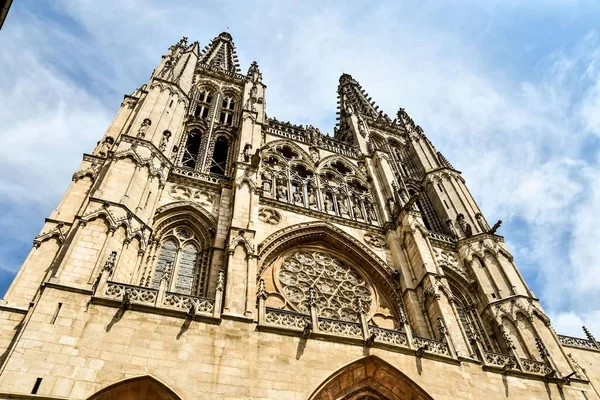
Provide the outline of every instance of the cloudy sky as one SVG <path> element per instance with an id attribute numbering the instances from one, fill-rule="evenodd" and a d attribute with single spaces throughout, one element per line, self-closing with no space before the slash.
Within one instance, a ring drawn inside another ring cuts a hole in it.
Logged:
<path id="1" fill-rule="evenodd" d="M 324 132 L 333 132 L 337 82 L 341 72 L 351 73 L 390 116 L 402 105 L 436 145 L 462 173 L 489 221 L 504 220 L 500 233 L 505 236 L 520 268 L 560 333 L 582 336 L 580 325 L 585 324 L 600 337 L 600 263 L 594 254 L 600 239 L 600 36 L 600 7 L 596 1 L 550 0 L 469 2 L 465 1 L 364 2 L 284 1 L 104 1 L 87 0 L 69 1 L 21 0 L 14 3 L 0 36 L 0 293 L 4 292 L 31 247 L 32 240 L 66 188 L 83 152 L 90 152 L 116 112 L 123 96 L 145 82 L 167 48 L 185 35 L 203 46 L 221 31 L 228 30 L 233 36 L 244 73 L 253 59 L 259 63 L 267 88 L 267 114 L 299 124 L 313 123 Z"/>

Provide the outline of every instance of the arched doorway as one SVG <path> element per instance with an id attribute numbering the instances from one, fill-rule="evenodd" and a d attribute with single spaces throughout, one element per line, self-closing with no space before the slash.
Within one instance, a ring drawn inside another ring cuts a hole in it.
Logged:
<path id="1" fill-rule="evenodd" d="M 434 400 L 424 390 L 408 377 L 390 364 L 375 356 L 368 356 L 343 367 L 332 375 L 315 390 L 309 400 Z"/>
<path id="2" fill-rule="evenodd" d="M 117 382 L 101 390 L 88 398 L 87 400 L 150 400 L 183 400 L 177 394 L 155 378 L 150 376 L 141 376 Z"/>

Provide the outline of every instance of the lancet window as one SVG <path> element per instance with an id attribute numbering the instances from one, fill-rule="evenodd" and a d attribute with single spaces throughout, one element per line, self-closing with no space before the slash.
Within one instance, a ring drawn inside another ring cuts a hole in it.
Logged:
<path id="1" fill-rule="evenodd" d="M 195 168 L 197 164 L 201 142 L 202 137 L 198 130 L 191 130 L 188 134 L 184 149 L 182 160 L 182 165 L 189 168 Z"/>
<path id="2" fill-rule="evenodd" d="M 325 213 L 366 223 L 379 225 L 380 221 L 375 209 L 372 195 L 366 180 L 366 176 L 348 161 L 340 158 L 323 159 L 316 170 L 312 165 L 314 164 L 307 155 L 301 155 L 299 151 L 285 144 L 275 145 L 263 152 L 261 171 L 261 183 L 263 196 L 287 203 Z"/>
<path id="3" fill-rule="evenodd" d="M 206 88 L 200 90 L 197 101 L 196 106 L 194 113 L 194 116 L 203 119 L 207 119 L 212 101 L 213 96 L 210 90 Z"/>
<path id="4" fill-rule="evenodd" d="M 235 106 L 235 100 L 231 97 L 224 96 L 222 100 L 222 104 L 219 121 L 221 124 L 225 124 L 231 126 L 233 126 Z"/>
<path id="5" fill-rule="evenodd" d="M 210 169 L 210 173 L 216 175 L 225 176 L 227 171 L 227 165 L 229 149 L 229 142 L 224 136 L 220 136 L 216 139 L 211 160 Z"/>
<path id="6" fill-rule="evenodd" d="M 167 286 L 167 291 L 171 291 L 184 294 L 202 294 L 207 270 L 208 252 L 202 250 L 196 234 L 192 230 L 187 227 L 178 227 L 169 230 L 164 236 L 159 248 L 155 267 L 151 282 L 151 287 L 158 289 L 161 285 L 163 280 Z"/>

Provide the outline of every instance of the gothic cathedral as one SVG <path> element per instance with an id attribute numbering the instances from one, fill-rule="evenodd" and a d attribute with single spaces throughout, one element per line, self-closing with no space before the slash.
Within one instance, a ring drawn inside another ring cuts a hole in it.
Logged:
<path id="1" fill-rule="evenodd" d="M 284 122 L 266 115 L 267 87 L 256 61 L 242 74 L 231 35 L 224 31 L 202 49 L 185 38 L 169 48 L 147 83 L 127 96 L 92 154 L 85 154 L 66 193 L 48 219 L 0 306 L 0 399 L 249 400 L 600 399 L 600 345 L 586 329 L 587 339 L 558 335 L 515 264 L 496 224 L 487 222 L 458 171 L 436 148 L 403 108 L 393 119 L 381 112 L 355 78 L 343 73 L 338 84 L 338 121 L 330 136 L 313 127 Z"/>

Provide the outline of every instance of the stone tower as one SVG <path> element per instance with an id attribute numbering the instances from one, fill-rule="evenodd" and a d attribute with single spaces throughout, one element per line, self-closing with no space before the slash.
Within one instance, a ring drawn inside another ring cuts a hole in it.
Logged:
<path id="1" fill-rule="evenodd" d="M 64 197 L 47 220 L 0 307 L 0 398 L 89 399 L 416 399 L 600 399 L 600 345 L 586 329 L 587 339 L 556 335 L 538 300 L 524 281 L 498 231 L 499 222 L 490 227 L 461 176 L 402 108 L 394 120 L 381 111 L 353 77 L 343 73 L 338 86 L 338 121 L 331 137 L 312 126 L 298 126 L 266 116 L 266 86 L 256 61 L 242 75 L 230 33 L 220 33 L 202 51 L 197 41 L 189 44 L 185 38 L 169 48 L 147 82 L 126 98 L 92 154 L 85 154 Z"/>

